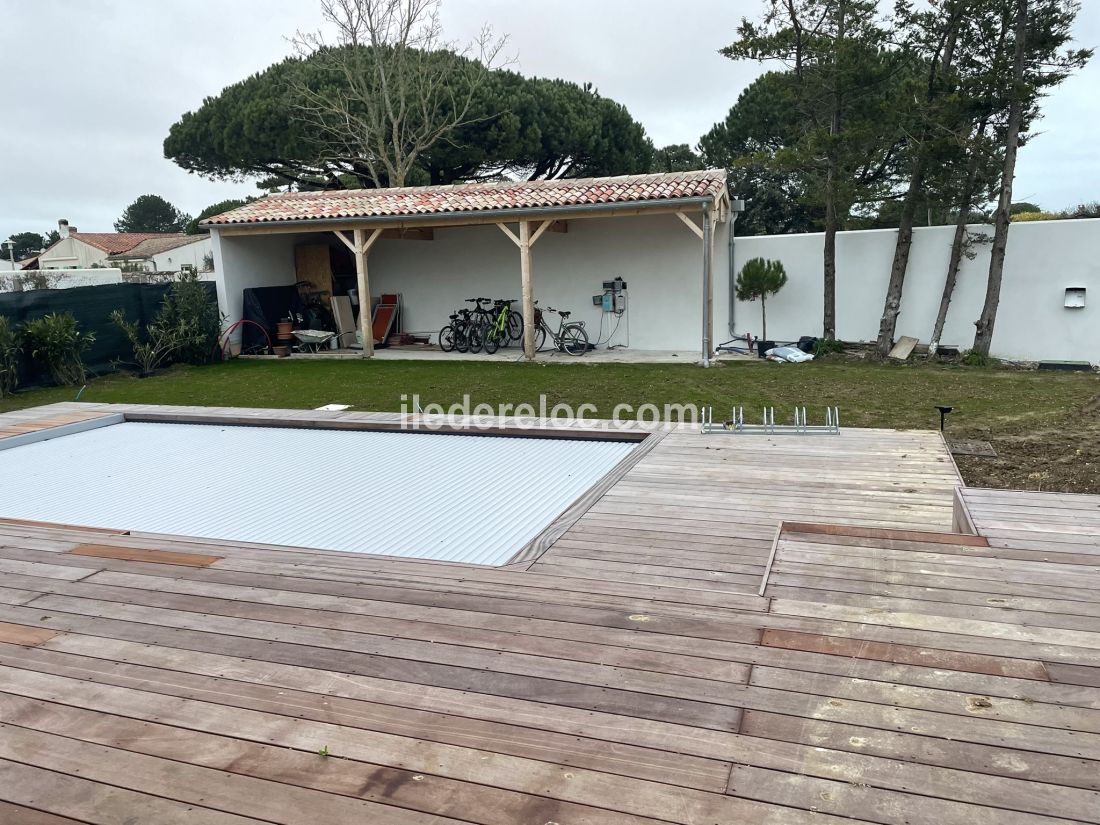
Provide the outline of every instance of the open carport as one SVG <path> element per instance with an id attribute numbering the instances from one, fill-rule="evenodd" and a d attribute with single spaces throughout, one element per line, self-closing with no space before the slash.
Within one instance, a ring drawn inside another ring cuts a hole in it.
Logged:
<path id="1" fill-rule="evenodd" d="M 403 331 L 434 335 L 467 297 L 485 295 L 518 299 L 525 320 L 525 357 L 534 358 L 533 323 L 535 302 L 572 310 L 574 320 L 584 320 L 602 344 L 649 350 L 701 349 L 705 361 L 714 352 L 714 290 L 727 290 L 729 274 L 714 262 L 732 222 L 724 169 L 619 177 L 363 190 L 289 193 L 271 196 L 210 219 L 220 302 L 231 323 L 242 317 L 242 293 L 247 288 L 292 285 L 300 280 L 298 262 L 309 256 L 331 266 L 336 295 L 354 288 L 359 295 L 401 294 Z M 606 312 L 592 300 L 616 276 L 627 282 L 626 294 L 617 312 Z M 366 357 L 373 354 L 368 315 L 358 318 Z"/>

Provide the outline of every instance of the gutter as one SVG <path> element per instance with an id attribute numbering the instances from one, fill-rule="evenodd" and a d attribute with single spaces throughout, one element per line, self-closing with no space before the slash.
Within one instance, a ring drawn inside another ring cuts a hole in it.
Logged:
<path id="1" fill-rule="evenodd" d="M 368 216 L 351 216 L 324 218 L 310 218 L 287 220 L 263 220 L 216 223 L 206 221 L 200 222 L 199 227 L 220 230 L 256 227 L 297 226 L 310 227 L 336 225 L 346 226 L 350 223 L 377 224 L 402 224 L 470 218 L 483 220 L 488 217 L 498 217 L 501 221 L 509 218 L 522 220 L 527 218 L 622 210 L 636 209 L 640 211 L 681 206 L 703 206 L 714 203 L 715 196 L 695 196 L 687 198 L 671 198 L 637 201 L 621 201 L 551 207 L 538 207 L 515 209 L 488 209 L 396 215 Z"/>

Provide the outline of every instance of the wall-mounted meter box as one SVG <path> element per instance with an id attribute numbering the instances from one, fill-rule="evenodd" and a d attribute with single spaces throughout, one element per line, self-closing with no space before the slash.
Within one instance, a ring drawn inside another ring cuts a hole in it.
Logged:
<path id="1" fill-rule="evenodd" d="M 1086 288 L 1082 287 L 1068 287 L 1065 290 L 1064 307 L 1069 308 L 1085 308 Z"/>

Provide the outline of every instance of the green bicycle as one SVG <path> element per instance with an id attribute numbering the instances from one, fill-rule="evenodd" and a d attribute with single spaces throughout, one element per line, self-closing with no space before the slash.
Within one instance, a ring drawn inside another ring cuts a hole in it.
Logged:
<path id="1" fill-rule="evenodd" d="M 485 352 L 492 354 L 502 347 L 506 347 L 522 338 L 523 330 L 523 321 L 521 315 L 511 309 L 512 299 L 498 299 L 493 302 L 493 309 L 490 321 L 482 332 L 482 344 Z"/>

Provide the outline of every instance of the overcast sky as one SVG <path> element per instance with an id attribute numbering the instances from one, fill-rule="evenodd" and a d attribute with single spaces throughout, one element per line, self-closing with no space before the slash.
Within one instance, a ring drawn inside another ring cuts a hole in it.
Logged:
<path id="1" fill-rule="evenodd" d="M 17 231 L 47 231 L 63 217 L 84 231 L 110 231 L 125 206 L 142 193 L 160 194 L 191 215 L 219 200 L 255 193 L 254 185 L 208 181 L 187 173 L 162 157 L 162 141 L 180 114 L 200 106 L 202 99 L 288 55 L 288 38 L 297 28 L 314 29 L 321 23 L 316 2 L 303 0 L 0 0 L 0 238 Z M 521 73 L 594 83 L 603 94 L 624 103 L 658 144 L 694 142 L 716 121 L 722 119 L 742 89 L 762 70 L 753 63 L 735 63 L 718 55 L 743 15 L 756 16 L 762 0 L 561 0 L 550 4 L 495 0 L 452 0 L 443 7 L 447 36 L 467 39 L 486 21 L 508 36 Z M 1032 200 L 1052 210 L 1100 198 L 1100 155 L 1095 149 L 1100 123 L 1100 59 L 1059 88 L 1046 103 L 1041 132 L 1020 154 L 1015 200 Z M 1100 0 L 1088 0 L 1077 22 L 1076 40 L 1089 47 L 1100 43 Z"/>

